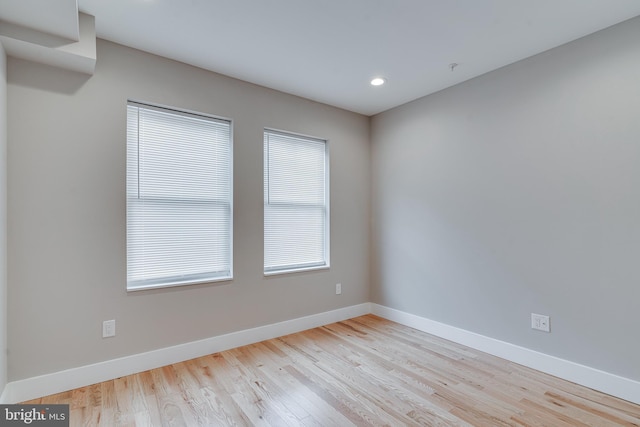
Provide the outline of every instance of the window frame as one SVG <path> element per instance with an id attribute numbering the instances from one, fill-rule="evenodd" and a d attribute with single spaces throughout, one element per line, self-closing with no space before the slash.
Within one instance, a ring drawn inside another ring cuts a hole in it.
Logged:
<path id="1" fill-rule="evenodd" d="M 234 280 L 233 270 L 234 236 L 233 226 L 234 208 L 234 172 L 233 168 L 234 162 L 234 124 L 232 119 L 191 110 L 129 99 L 126 104 L 127 112 L 130 106 L 163 112 L 170 114 L 208 120 L 215 122 L 222 122 L 228 124 L 229 136 L 228 146 L 229 156 L 228 172 L 229 176 L 229 197 L 228 202 L 223 199 L 209 200 L 205 202 L 204 199 L 182 199 L 173 197 L 157 198 L 147 198 L 151 202 L 171 204 L 179 201 L 181 205 L 189 204 L 194 206 L 199 204 L 206 205 L 228 205 L 229 221 L 228 236 L 229 236 L 228 255 L 229 267 L 227 275 L 211 275 L 212 272 L 187 275 L 185 279 L 175 279 L 179 276 L 164 277 L 159 279 L 153 279 L 130 281 L 129 274 L 129 207 L 131 198 L 129 192 L 129 155 L 128 112 L 126 122 L 127 126 L 125 179 L 126 219 L 126 292 L 134 292 L 161 288 L 185 286 Z M 138 183 L 140 174 L 136 172 Z"/>
<path id="2" fill-rule="evenodd" d="M 297 266 L 291 265 L 278 268 L 267 269 L 265 265 L 266 257 L 266 212 L 263 210 L 263 272 L 264 276 L 272 276 L 284 274 L 323 270 L 330 270 L 330 218 L 331 214 L 330 203 L 330 143 L 329 139 L 317 137 L 299 133 L 272 128 L 265 127 L 263 130 L 263 155 L 267 155 L 264 141 L 267 134 L 273 134 L 291 138 L 306 140 L 310 142 L 318 142 L 324 145 L 324 235 L 324 262 Z M 267 194 L 263 194 L 263 204 L 265 211 L 267 206 Z M 267 168 L 267 159 L 263 158 L 263 168 Z M 263 182 L 263 191 L 269 191 L 264 189 L 267 184 Z M 263 179 L 264 181 L 266 172 L 263 169 Z M 300 204 L 291 204 L 294 206 L 304 206 Z"/>

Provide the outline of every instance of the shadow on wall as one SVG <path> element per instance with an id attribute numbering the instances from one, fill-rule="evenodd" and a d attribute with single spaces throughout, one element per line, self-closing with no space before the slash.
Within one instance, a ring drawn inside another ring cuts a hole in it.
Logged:
<path id="1" fill-rule="evenodd" d="M 51 92 L 69 95 L 75 94 L 92 76 L 87 74 L 62 69 L 51 66 L 41 64 L 37 67 L 20 67 L 21 71 L 26 69 L 29 71 L 25 73 L 12 72 L 14 65 L 30 61 L 14 58 L 9 58 L 7 66 L 7 73 L 12 83 L 20 86 L 33 88 Z"/>

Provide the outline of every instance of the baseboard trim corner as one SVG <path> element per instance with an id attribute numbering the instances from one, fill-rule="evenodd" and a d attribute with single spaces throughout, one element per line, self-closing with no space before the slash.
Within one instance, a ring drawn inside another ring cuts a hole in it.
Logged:
<path id="1" fill-rule="evenodd" d="M 384 318 L 478 350 L 584 386 L 640 405 L 640 382 L 573 362 L 492 338 L 405 312 L 380 305 L 371 302 L 371 313 Z"/>
<path id="2" fill-rule="evenodd" d="M 342 308 L 258 327 L 234 332 L 201 340 L 133 355 L 57 372 L 10 382 L 6 385 L 0 397 L 0 403 L 4 404 L 21 402 L 129 375 L 218 352 L 290 334 L 363 315 L 371 313 L 370 302 Z"/>

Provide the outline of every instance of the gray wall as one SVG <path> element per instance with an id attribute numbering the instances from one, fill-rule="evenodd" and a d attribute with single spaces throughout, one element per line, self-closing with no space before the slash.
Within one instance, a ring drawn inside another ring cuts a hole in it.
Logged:
<path id="1" fill-rule="evenodd" d="M 640 119 L 640 19 L 636 19 L 373 117 L 365 117 L 260 87 L 100 40 L 96 73 L 91 77 L 10 58 L 6 77 L 0 62 L 0 162 L 8 144 L 8 381 L 12 381 L 369 301 L 375 302 L 640 381 L 639 309 L 640 257 Z M 175 106 L 234 119 L 235 278 L 232 282 L 130 293 L 125 292 L 125 114 L 127 98 Z M 328 138 L 331 143 L 332 270 L 264 278 L 262 271 L 262 130 L 265 126 Z M 551 315 L 552 334 L 529 330 L 530 312 Z M 4 173 L 0 178 L 0 265 L 4 252 Z M 100 338 L 102 320 L 117 319 L 117 337 Z M 0 352 L 0 387 L 5 383 L 5 352 Z M 0 273 L 0 308 L 7 282 Z M 369 232 L 370 202 L 373 209 L 373 240 Z M 343 283 L 343 295 L 333 294 L 336 282 Z M 0 344 L 6 327 L 0 315 Z M 4 138 L 4 118 L 8 116 L 8 138 Z M 4 104 L 8 78 L 8 109 Z"/>
<path id="2" fill-rule="evenodd" d="M 6 66 L 7 60 L 5 52 L 1 42 L 0 44 L 0 394 L 1 394 L 7 382 L 7 354 L 6 350 L 7 338 L 7 303 L 6 299 L 7 293 L 7 207 L 6 203 L 7 199 L 7 70 Z"/>
<path id="3" fill-rule="evenodd" d="M 370 135 L 367 117 L 270 90 L 111 43 L 99 40 L 96 73 L 91 77 L 11 58 L 8 62 L 8 84 L 9 154 L 8 189 L 9 377 L 11 381 L 165 347 L 369 301 Z M 125 137 L 126 103 L 128 98 L 224 116 L 234 120 L 234 281 L 226 283 L 202 285 L 129 293 L 125 291 L 126 236 L 125 231 Z M 331 270 L 263 277 L 263 258 L 262 131 L 265 126 L 330 139 L 331 156 Z M 108 319 L 117 319 L 117 337 L 101 339 L 101 323 Z M 337 282 L 343 284 L 343 295 L 334 295 Z"/>
<path id="4" fill-rule="evenodd" d="M 372 301 L 384 305 L 640 381 L 640 306 L 640 38 L 640 17 L 627 22 L 381 114 L 372 118 L 373 270 Z M 551 335 L 530 330 L 530 312 L 551 315 Z"/>

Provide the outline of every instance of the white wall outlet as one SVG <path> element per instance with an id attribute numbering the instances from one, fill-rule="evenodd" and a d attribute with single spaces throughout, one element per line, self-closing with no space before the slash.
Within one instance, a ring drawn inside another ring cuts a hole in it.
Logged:
<path id="1" fill-rule="evenodd" d="M 102 336 L 104 338 L 110 337 L 114 337 L 116 333 L 115 330 L 115 320 L 105 320 L 107 321 L 103 321 Z"/>
<path id="2" fill-rule="evenodd" d="M 546 332 L 550 332 L 550 320 L 549 316 L 531 313 L 531 328 L 537 330 Z"/>
<path id="3" fill-rule="evenodd" d="M 336 294 L 338 295 L 342 293 L 342 288 L 341 283 L 337 283 L 336 286 Z"/>

